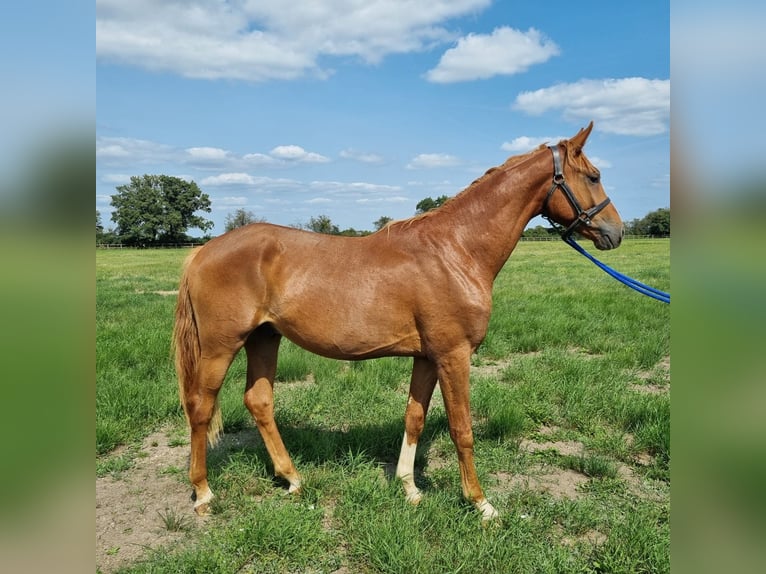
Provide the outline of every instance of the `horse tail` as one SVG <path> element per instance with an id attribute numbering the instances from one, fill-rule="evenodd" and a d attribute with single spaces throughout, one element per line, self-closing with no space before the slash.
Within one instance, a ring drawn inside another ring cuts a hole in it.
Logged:
<path id="1" fill-rule="evenodd" d="M 179 288 L 172 339 L 172 346 L 175 357 L 175 365 L 179 388 L 179 398 L 185 414 L 187 422 L 190 426 L 190 415 L 188 411 L 187 398 L 190 394 L 197 392 L 197 375 L 201 351 L 198 327 L 189 289 L 189 265 L 197 254 L 199 248 L 195 248 L 184 262 Z M 223 426 L 219 402 L 216 396 L 213 413 L 208 426 L 207 437 L 208 443 L 212 446 L 218 442 Z"/>

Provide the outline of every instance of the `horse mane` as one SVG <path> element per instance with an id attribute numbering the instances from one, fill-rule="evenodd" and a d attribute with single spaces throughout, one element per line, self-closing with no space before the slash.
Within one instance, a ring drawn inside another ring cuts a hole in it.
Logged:
<path id="1" fill-rule="evenodd" d="M 544 143 L 536 148 L 528 152 L 510 157 L 501 165 L 489 168 L 484 174 L 479 177 L 457 194 L 446 201 L 439 207 L 406 219 L 392 221 L 382 228 L 389 231 L 394 228 L 406 228 L 419 221 L 430 218 L 445 209 L 449 210 L 456 201 L 476 188 L 480 186 L 496 172 L 502 170 L 507 170 L 522 162 L 538 151 L 547 147 L 548 143 Z M 563 143 L 567 140 L 563 140 L 559 143 Z"/>

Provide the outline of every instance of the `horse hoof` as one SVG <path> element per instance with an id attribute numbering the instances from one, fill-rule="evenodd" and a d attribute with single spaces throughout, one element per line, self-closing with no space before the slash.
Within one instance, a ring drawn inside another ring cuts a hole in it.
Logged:
<path id="1" fill-rule="evenodd" d="M 500 524 L 499 515 L 496 511 L 493 515 L 487 516 L 482 515 L 481 522 L 482 526 L 487 526 L 498 525 Z"/>
<path id="2" fill-rule="evenodd" d="M 195 513 L 199 516 L 207 516 L 211 514 L 211 509 L 209 503 L 203 503 L 199 505 L 195 505 L 194 509 Z"/>
<path id="3" fill-rule="evenodd" d="M 417 506 L 421 502 L 423 497 L 421 492 L 417 491 L 409 494 L 406 496 L 406 500 L 410 505 Z"/>
<path id="4" fill-rule="evenodd" d="M 288 494 L 296 496 L 299 496 L 301 493 L 301 485 L 297 485 L 291 484 L 288 489 Z"/>
<path id="5" fill-rule="evenodd" d="M 482 522 L 485 523 L 496 520 L 499 516 L 498 511 L 485 499 L 475 506 L 482 514 Z"/>

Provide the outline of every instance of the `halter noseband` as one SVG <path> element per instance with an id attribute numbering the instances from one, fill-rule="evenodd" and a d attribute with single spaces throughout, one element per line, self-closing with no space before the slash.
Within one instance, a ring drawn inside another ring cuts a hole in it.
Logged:
<path id="1" fill-rule="evenodd" d="M 608 197 L 602 202 L 587 210 L 583 210 L 564 178 L 558 146 L 549 146 L 553 156 L 554 166 L 554 173 L 552 186 L 548 192 L 544 201 L 541 213 L 544 218 L 550 222 L 553 226 L 561 235 L 563 240 L 567 240 L 578 227 L 583 224 L 587 226 L 591 226 L 591 219 L 606 207 L 611 201 Z M 550 198 L 557 189 L 561 189 L 576 213 L 576 217 L 569 226 L 565 229 L 560 225 L 552 220 L 550 216 L 546 213 Z"/>

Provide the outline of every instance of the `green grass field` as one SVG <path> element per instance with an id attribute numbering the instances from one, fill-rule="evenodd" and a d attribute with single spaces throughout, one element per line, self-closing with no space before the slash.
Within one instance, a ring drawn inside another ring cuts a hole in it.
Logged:
<path id="1" fill-rule="evenodd" d="M 300 497 L 285 496 L 284 486 L 272 480 L 271 464 L 243 402 L 245 357 L 235 359 L 221 395 L 226 434 L 246 437 L 249 441 L 226 441 L 209 456 L 210 482 L 217 496 L 212 517 L 163 552 L 149 552 L 126 572 L 288 572 L 335 573 L 378 572 L 426 573 L 447 572 L 669 572 L 670 452 L 670 306 L 640 295 L 613 280 L 561 242 L 522 242 L 496 280 L 493 313 L 488 336 L 474 358 L 471 378 L 477 467 L 487 495 L 502 515 L 496 525 L 482 527 L 478 514 L 462 501 L 457 461 L 437 390 L 416 460 L 417 482 L 426 496 L 419 507 L 409 507 L 392 475 L 400 447 L 411 360 L 400 358 L 351 363 L 322 359 L 283 341 L 276 386 L 276 417 L 286 444 L 305 481 Z M 151 432 L 165 428 L 183 449 L 188 447 L 169 347 L 176 289 L 185 250 L 98 250 L 97 255 L 97 388 L 96 447 L 98 476 L 129 471 L 136 445 Z M 628 240 L 618 250 L 596 255 L 622 272 L 661 289 L 670 291 L 669 240 Z M 184 471 L 175 473 L 179 490 L 190 490 Z M 181 517 L 165 516 L 164 524 L 183 523 Z"/>

